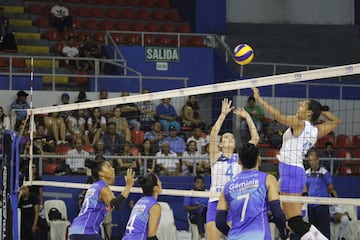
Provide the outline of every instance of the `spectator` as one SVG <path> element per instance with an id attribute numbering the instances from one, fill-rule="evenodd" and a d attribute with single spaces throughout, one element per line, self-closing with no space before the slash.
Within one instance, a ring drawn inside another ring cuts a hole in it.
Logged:
<path id="1" fill-rule="evenodd" d="M 333 197 L 338 197 L 334 187 L 331 174 L 323 167 L 319 166 L 319 157 L 317 151 L 313 149 L 310 149 L 308 155 L 310 168 L 306 170 L 307 179 L 304 194 L 313 197 L 329 197 L 330 194 Z M 330 222 L 329 207 L 328 205 L 312 204 L 308 204 L 308 213 L 309 223 L 314 225 L 315 227 L 319 229 L 321 233 L 329 239 L 330 239 Z"/>
<path id="2" fill-rule="evenodd" d="M 282 124 L 276 120 L 273 120 L 269 125 L 266 137 L 270 142 L 272 148 L 279 149 L 281 148 L 282 142 L 282 136 L 285 131 L 288 127 Z"/>
<path id="3" fill-rule="evenodd" d="M 164 131 L 168 133 L 170 125 L 171 126 L 175 126 L 178 132 L 182 129 L 178 121 L 177 120 L 178 117 L 175 109 L 173 105 L 170 104 L 171 98 L 165 98 L 167 99 L 162 99 L 162 103 L 159 104 L 156 109 L 156 114 L 158 115 L 160 123 L 161 123 L 163 131 Z"/>
<path id="4" fill-rule="evenodd" d="M 0 7 L 0 43 L 2 43 L 5 36 L 9 31 L 9 20 L 5 15 L 5 11 L 3 7 Z"/>
<path id="5" fill-rule="evenodd" d="M 85 145 L 89 145 L 89 139 L 87 135 L 85 133 L 85 125 L 86 121 L 83 116 L 84 109 L 79 109 L 73 111 L 72 116 L 69 116 L 66 121 L 67 128 L 68 132 L 68 135 L 70 135 L 72 143 L 74 143 L 76 138 L 81 138 L 85 144 Z"/>
<path id="6" fill-rule="evenodd" d="M 166 136 L 164 132 L 163 132 L 161 128 L 161 124 L 159 121 L 155 121 L 152 126 L 152 130 L 150 131 L 145 132 L 144 137 L 144 139 L 149 139 L 151 143 L 151 147 L 153 152 L 158 152 L 159 150 L 159 144 Z"/>
<path id="7" fill-rule="evenodd" d="M 105 149 L 104 147 L 105 152 L 108 152 L 112 154 L 110 155 L 117 155 L 121 153 L 122 146 L 124 142 L 124 140 L 120 135 L 116 133 L 116 124 L 113 122 L 109 121 L 107 125 L 107 129 L 106 133 L 103 134 L 102 139 L 105 145 Z"/>
<path id="8" fill-rule="evenodd" d="M 105 146 L 104 142 L 102 138 L 99 138 L 95 144 L 94 147 L 95 151 L 95 155 L 102 155 L 104 156 L 111 155 L 111 152 L 109 152 L 105 150 Z"/>
<path id="9" fill-rule="evenodd" d="M 147 157 L 155 156 L 155 154 L 152 150 L 151 146 L 151 142 L 149 139 L 145 138 L 143 141 L 142 146 L 140 153 L 140 156 L 146 157 L 146 159 L 144 158 L 141 159 L 142 164 L 146 163 L 146 168 L 143 174 L 150 172 L 151 173 L 155 173 L 156 162 L 154 158 L 149 158 Z"/>
<path id="10" fill-rule="evenodd" d="M 183 125 L 184 126 L 190 127 L 194 127 L 196 126 L 202 128 L 204 127 L 204 123 L 202 121 L 200 114 L 200 108 L 197 102 L 197 97 L 194 95 L 190 95 L 187 102 L 186 103 L 182 108 L 182 113 L 181 117 Z"/>
<path id="11" fill-rule="evenodd" d="M 59 104 L 69 104 L 70 98 L 69 94 L 67 93 L 63 93 L 61 96 L 61 103 Z M 70 115 L 71 117 L 72 112 L 70 111 L 64 111 L 59 113 L 59 116 L 63 118 L 64 121 L 66 121 L 66 120 Z"/>
<path id="12" fill-rule="evenodd" d="M 140 112 L 140 116 L 139 117 L 142 128 L 146 131 L 149 131 L 151 127 L 156 120 L 156 106 L 154 102 L 149 100 L 147 101 L 139 102 L 137 105 L 138 108 Z M 151 92 L 147 89 L 144 89 L 142 93 L 143 94 L 147 94 Z"/>
<path id="13" fill-rule="evenodd" d="M 125 141 L 125 142 L 123 145 L 123 149 L 121 153 L 120 152 L 119 157 L 120 158 L 116 159 L 116 163 L 117 163 L 115 168 L 117 173 L 117 175 L 125 175 L 127 170 L 127 169 L 131 168 L 137 175 L 139 174 L 138 165 L 137 163 L 139 160 L 132 157 L 135 157 L 130 150 L 132 146 L 131 142 Z"/>
<path id="14" fill-rule="evenodd" d="M 100 114 L 102 113 L 101 112 L 99 107 L 95 107 L 92 112 L 91 116 L 88 118 L 87 123 L 87 128 L 89 132 L 89 136 L 91 140 L 91 146 L 94 146 L 95 144 L 101 136 L 106 130 L 106 118 Z"/>
<path id="15" fill-rule="evenodd" d="M 188 216 L 190 222 L 197 225 L 201 240 L 205 240 L 205 229 L 206 215 L 208 202 L 208 198 L 198 197 L 184 197 L 184 207 L 186 211 L 187 211 L 189 215 Z M 193 191 L 205 191 L 204 185 L 204 181 L 203 177 L 199 176 L 194 177 L 193 187 Z"/>
<path id="16" fill-rule="evenodd" d="M 113 117 L 109 118 L 107 122 L 111 122 L 115 123 L 116 129 L 116 133 L 123 137 L 126 141 L 130 141 L 131 137 L 131 134 L 130 129 L 128 125 L 128 121 L 123 116 L 122 118 L 121 113 L 122 115 L 121 108 L 117 106 L 113 108 Z"/>
<path id="17" fill-rule="evenodd" d="M 174 152 L 170 151 L 170 145 L 168 142 L 164 141 L 163 143 L 162 141 L 161 151 L 157 152 L 156 155 L 157 158 L 156 161 L 157 166 L 156 166 L 159 170 L 159 174 L 168 176 L 169 175 L 178 175 L 180 171 L 180 166 L 179 161 L 176 157 L 178 155 Z"/>
<path id="18" fill-rule="evenodd" d="M 264 112 L 262 108 L 254 103 L 256 103 L 254 96 L 250 96 L 247 101 L 247 106 L 243 107 L 250 115 L 255 125 L 258 132 L 259 134 L 261 129 L 262 125 L 261 121 L 264 116 Z M 249 130 L 247 124 L 245 120 L 242 120 L 240 124 L 240 131 L 242 142 L 245 143 L 249 141 L 250 137 Z"/>
<path id="19" fill-rule="evenodd" d="M 69 11 L 67 7 L 63 5 L 63 0 L 57 0 L 57 1 L 53 7 L 52 5 L 51 12 L 51 21 L 53 25 L 59 32 L 63 32 L 66 29 L 71 29 L 73 24 L 72 19 L 72 18 L 69 13 Z"/>
<path id="20" fill-rule="evenodd" d="M 332 142 L 327 142 L 326 144 L 325 142 L 325 147 L 320 156 L 322 159 L 324 160 L 320 161 L 321 165 L 325 167 L 326 169 L 330 171 L 331 169 L 331 160 L 333 163 L 333 173 L 334 175 L 338 175 L 339 170 L 340 166 L 340 161 L 334 160 L 329 159 L 332 158 L 336 158 L 337 156 Z M 327 158 L 325 159 L 322 158 Z"/>
<path id="21" fill-rule="evenodd" d="M 80 70 L 81 70 L 81 68 L 80 63 L 78 59 L 76 60 L 70 58 L 80 57 L 79 56 L 79 49 L 76 43 L 74 36 L 69 36 L 66 44 L 63 46 L 62 51 L 63 56 L 67 57 L 70 59 L 66 59 L 65 62 L 66 66 L 70 68 L 74 68 Z"/>
<path id="22" fill-rule="evenodd" d="M 15 126 L 17 126 L 21 121 L 25 119 L 27 115 L 27 111 L 26 110 L 30 108 L 30 107 L 26 99 L 28 95 L 25 91 L 22 90 L 17 92 L 17 99 L 10 105 L 10 109 L 15 111 L 16 119 Z"/>
<path id="23" fill-rule="evenodd" d="M 170 126 L 169 131 L 169 136 L 165 137 L 163 141 L 166 142 L 168 142 L 170 145 L 170 151 L 174 152 L 178 155 L 176 156 L 182 156 L 182 155 L 186 148 L 186 145 L 184 140 L 182 137 L 178 136 L 178 132 L 175 126 Z M 160 147 L 162 144 L 163 143 L 159 143 Z"/>
<path id="24" fill-rule="evenodd" d="M 79 91 L 77 99 L 77 101 L 75 101 L 75 103 L 79 103 L 91 101 L 87 98 L 87 95 L 85 91 Z M 89 118 L 91 111 L 90 109 L 83 109 L 83 115 L 82 115 L 86 121 Z"/>
<path id="25" fill-rule="evenodd" d="M 196 171 L 197 175 L 204 172 L 204 170 L 202 167 L 202 162 L 200 158 L 200 154 L 197 150 L 197 145 L 196 141 L 192 140 L 187 142 L 186 149 L 183 153 L 182 155 L 183 157 L 181 162 L 183 175 L 191 175 L 193 172 L 194 164 L 196 167 Z"/>
<path id="26" fill-rule="evenodd" d="M 40 152 L 40 154 L 45 153 L 43 152 L 51 153 L 55 152 L 56 145 L 52 137 L 47 134 L 45 126 L 41 124 L 40 124 L 35 128 L 37 128 L 35 133 L 33 137 L 34 147 L 38 148 L 38 151 L 35 152 Z"/>
<path id="27" fill-rule="evenodd" d="M 101 45 L 92 39 L 90 35 L 86 35 L 88 36 L 85 36 L 85 39 L 81 48 L 81 56 L 84 57 L 89 58 L 106 59 L 106 57 L 102 54 L 101 49 Z M 85 62 L 83 70 L 85 71 L 94 70 L 95 70 L 95 65 L 94 61 L 90 60 L 89 60 Z M 100 72 L 102 75 L 105 71 L 105 62 L 101 61 L 100 62 Z"/>
<path id="28" fill-rule="evenodd" d="M 196 141 L 197 148 L 197 152 L 200 154 L 205 152 L 206 140 L 203 136 L 202 138 L 202 131 L 200 127 L 199 126 L 195 126 L 193 129 L 192 136 L 190 136 L 187 140 L 187 142 L 192 141 Z"/>
<path id="29" fill-rule="evenodd" d="M 19 191 L 18 198 L 18 207 L 20 208 L 21 212 L 21 239 L 24 240 L 37 240 L 38 238 L 37 233 L 37 229 L 39 217 L 39 207 L 40 209 L 38 196 L 37 196 L 29 191 L 29 187 L 27 186 L 22 186 Z"/>
<path id="30" fill-rule="evenodd" d="M 11 129 L 10 120 L 10 118 L 5 114 L 2 106 L 0 106 L 0 143 L 2 143 L 2 133 L 5 131 L 7 131 Z"/>
<path id="31" fill-rule="evenodd" d="M 100 107 L 102 115 L 107 119 L 108 119 L 113 116 L 113 106 L 102 106 Z M 99 96 L 100 100 L 103 100 L 108 99 L 108 91 L 104 89 L 103 88 L 100 92 Z"/>
<path id="32" fill-rule="evenodd" d="M 330 206 L 330 217 L 331 221 L 335 224 L 340 224 L 338 235 L 338 236 L 332 238 L 340 240 L 345 240 L 345 236 L 347 231 L 347 226 L 348 228 L 349 221 L 352 221 L 351 216 L 350 218 L 348 211 L 347 213 L 344 207 L 344 206 L 336 205 L 334 205 Z"/>
<path id="33" fill-rule="evenodd" d="M 120 107 L 122 116 L 125 117 L 128 122 L 128 123 L 134 130 L 139 131 L 140 129 L 141 124 L 140 123 L 138 120 L 140 113 L 140 112 L 136 104 L 134 103 L 128 103 L 124 104 L 121 104 L 117 106 Z M 124 97 L 129 96 L 129 92 L 123 92 L 121 96 Z"/>
<path id="34" fill-rule="evenodd" d="M 44 123 L 49 135 L 52 136 L 55 141 L 56 145 L 66 144 L 67 142 L 66 140 L 65 142 L 66 132 L 66 126 L 63 118 L 59 116 L 59 112 L 53 112 L 48 114 L 48 115 L 44 117 Z"/>
<path id="35" fill-rule="evenodd" d="M 87 173 L 86 161 L 90 158 L 90 154 L 84 150 L 83 149 L 83 142 L 82 138 L 76 138 L 74 142 L 74 149 L 70 150 L 67 155 L 69 156 L 66 159 L 66 163 L 69 167 L 71 171 L 72 172 L 70 173 L 83 175 Z"/>

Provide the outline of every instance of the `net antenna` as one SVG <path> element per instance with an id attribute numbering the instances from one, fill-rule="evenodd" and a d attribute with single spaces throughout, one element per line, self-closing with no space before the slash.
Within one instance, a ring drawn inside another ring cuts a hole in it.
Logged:
<path id="1" fill-rule="evenodd" d="M 254 78 L 245 80 L 237 79 L 229 82 L 186 88 L 150 93 L 141 95 L 141 101 L 156 100 L 167 98 L 173 98 L 194 95 L 206 94 L 216 92 L 221 92 L 257 87 L 306 81 L 311 80 L 323 79 L 360 74 L 360 63 L 346 65 L 291 73 L 262 77 Z M 129 103 L 139 102 L 139 98 L 136 94 L 131 96 L 121 97 L 108 99 L 62 105 L 56 106 L 36 108 L 27 110 L 33 122 L 34 115 L 39 114 L 47 114 L 53 112 L 58 112 L 75 110 Z M 295 201 L 305 203 L 314 203 L 333 204 L 336 200 L 348 205 L 360 205 L 360 199 L 350 198 L 332 198 L 285 196 L 280 196 L 282 201 Z M 62 187 L 79 188 L 84 189 L 90 186 L 86 184 L 82 184 L 66 182 L 38 181 L 24 182 L 25 184 L 53 186 L 54 187 Z M 163 189 L 163 195 L 186 196 L 192 196 L 205 197 L 218 196 L 219 193 L 202 192 L 194 191 L 189 195 L 189 191 L 169 189 Z M 112 191 L 122 191 L 125 187 L 112 186 Z M 143 192 L 140 188 L 133 187 L 131 192 Z"/>
<path id="2" fill-rule="evenodd" d="M 29 126 L 30 132 L 30 144 L 29 155 L 30 161 L 29 166 L 32 166 L 33 162 L 33 138 L 34 132 L 36 128 L 35 126 L 34 115 L 32 112 L 33 108 L 33 94 L 34 74 L 34 59 L 35 58 L 31 57 L 31 63 L 30 82 L 30 108 L 27 114 L 29 117 L 30 115 L 30 122 Z M 30 183 L 32 182 L 33 172 L 32 167 L 29 167 L 29 179 Z"/>

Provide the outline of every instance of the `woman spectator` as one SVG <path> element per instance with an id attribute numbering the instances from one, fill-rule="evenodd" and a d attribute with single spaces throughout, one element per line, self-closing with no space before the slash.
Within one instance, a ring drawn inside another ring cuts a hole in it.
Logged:
<path id="1" fill-rule="evenodd" d="M 151 145 L 151 140 L 149 139 L 144 139 L 143 141 L 141 150 L 140 155 L 143 156 L 147 157 L 151 156 L 155 156 L 155 154 L 152 150 Z M 155 170 L 156 162 L 154 158 L 144 158 L 142 159 L 141 160 L 141 164 L 145 164 L 143 163 L 146 162 L 146 172 L 155 173 Z"/>
<path id="2" fill-rule="evenodd" d="M 89 134 L 90 138 L 92 139 L 91 144 L 93 147 L 95 144 L 101 136 L 106 130 L 106 118 L 101 115 L 101 111 L 99 107 L 95 107 L 92 112 L 91 117 L 88 118 L 87 123 Z"/>
<path id="3" fill-rule="evenodd" d="M 121 108 L 117 106 L 115 106 L 113 112 L 113 117 L 109 118 L 108 121 L 108 122 L 112 122 L 116 124 L 116 133 L 120 135 L 126 141 L 130 141 L 131 137 L 131 133 L 126 118 L 122 117 L 121 116 Z"/>
<path id="4" fill-rule="evenodd" d="M 178 133 L 181 129 L 180 123 L 176 121 L 178 117 L 176 111 L 173 105 L 170 104 L 171 98 L 164 98 L 166 99 L 162 99 L 162 103 L 159 104 L 156 109 L 157 114 L 159 118 L 159 120 L 162 126 L 163 132 L 164 130 L 167 134 L 169 130 L 169 126 L 173 126 L 177 129 Z"/>
<path id="5" fill-rule="evenodd" d="M 87 135 L 85 133 L 85 124 L 86 120 L 83 117 L 83 112 L 85 112 L 81 109 L 80 109 L 73 111 L 73 112 L 72 116 L 69 116 L 66 121 L 67 125 L 68 134 L 71 135 L 71 139 L 73 144 L 75 141 L 75 139 L 80 138 L 82 139 L 85 145 L 89 145 L 89 139 Z"/>
<path id="6" fill-rule="evenodd" d="M 198 173 L 203 172 L 203 168 L 201 166 L 200 154 L 197 150 L 197 145 L 196 141 L 192 140 L 191 140 L 187 142 L 186 149 L 183 153 L 182 164 L 182 171 L 183 175 L 191 175 L 193 172 L 193 168 L 195 164 L 196 166 L 196 172 Z"/>
<path id="7" fill-rule="evenodd" d="M 132 146 L 131 142 L 126 141 L 123 147 L 123 150 L 119 157 L 121 158 L 115 160 L 117 164 L 116 167 L 118 171 L 117 172 L 118 175 L 122 175 L 125 174 L 127 169 L 130 168 L 137 174 L 139 174 L 139 159 L 132 158 L 136 156 L 130 151 L 132 147 Z"/>
<path id="8" fill-rule="evenodd" d="M 49 113 L 47 117 L 46 115 L 44 118 L 44 122 L 45 126 L 48 131 L 48 134 L 52 136 L 55 141 L 56 145 L 65 144 L 66 144 L 65 138 L 66 136 L 66 126 L 63 118 L 59 116 L 59 113 L 57 112 L 51 112 L 53 113 Z"/>
<path id="9" fill-rule="evenodd" d="M 197 97 L 194 95 L 190 95 L 188 100 L 184 106 L 182 108 L 182 117 L 181 115 L 183 126 L 192 127 L 199 126 L 203 128 L 203 123 L 199 112 L 200 108 L 197 102 Z"/>

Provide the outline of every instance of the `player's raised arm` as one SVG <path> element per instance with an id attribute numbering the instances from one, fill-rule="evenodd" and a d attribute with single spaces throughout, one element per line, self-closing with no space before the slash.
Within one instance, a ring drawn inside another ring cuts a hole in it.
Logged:
<path id="1" fill-rule="evenodd" d="M 255 145 L 257 145 L 259 141 L 259 135 L 256 127 L 249 113 L 243 108 L 237 108 L 233 111 L 234 113 L 234 114 L 244 119 L 245 119 L 249 129 L 251 138 L 250 137 L 249 143 L 251 143 Z"/>

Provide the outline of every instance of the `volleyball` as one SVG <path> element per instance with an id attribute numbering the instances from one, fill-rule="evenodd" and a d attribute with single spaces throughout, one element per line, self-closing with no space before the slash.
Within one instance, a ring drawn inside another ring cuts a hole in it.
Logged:
<path id="1" fill-rule="evenodd" d="M 248 64 L 253 60 L 254 56 L 254 52 L 252 48 L 249 45 L 245 44 L 239 44 L 234 48 L 233 55 L 234 60 L 237 64 L 244 65 Z"/>

